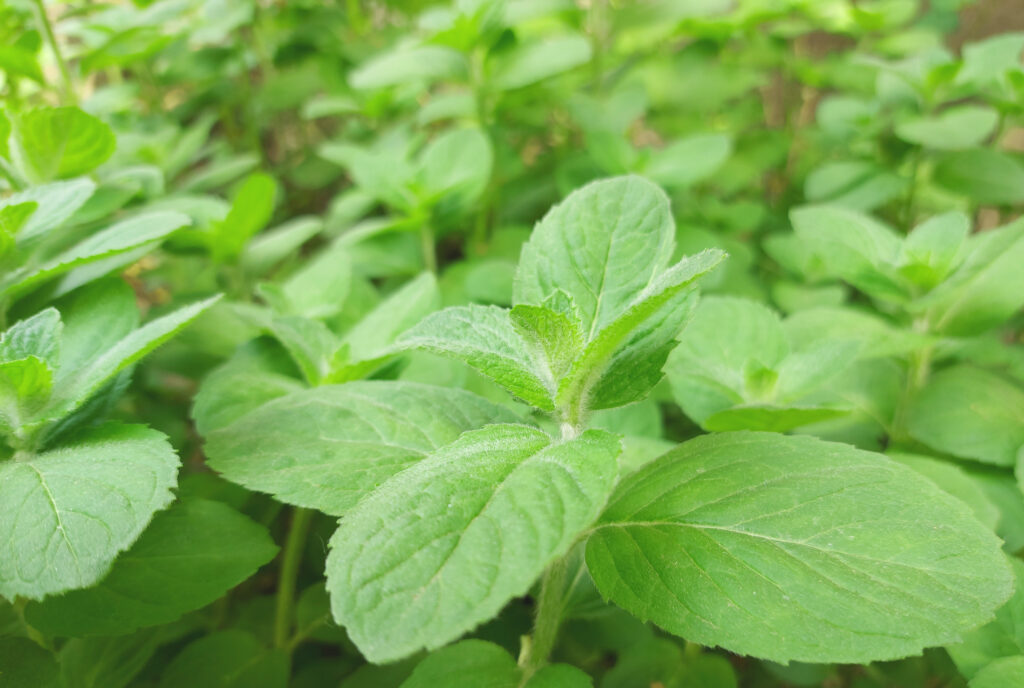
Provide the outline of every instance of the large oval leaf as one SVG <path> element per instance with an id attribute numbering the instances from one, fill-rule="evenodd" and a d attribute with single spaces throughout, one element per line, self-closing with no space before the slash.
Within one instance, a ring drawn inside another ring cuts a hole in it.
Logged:
<path id="1" fill-rule="evenodd" d="M 690 640 L 776 661 L 865 662 L 917 654 L 925 647 L 958 641 L 962 633 L 985 622 L 1012 591 L 1012 577 L 996 537 L 976 520 L 966 506 L 914 472 L 879 455 L 808 437 L 790 437 L 766 433 L 728 433 L 699 437 L 664 455 L 623 483 L 587 545 L 587 563 L 601 593 L 630 612 Z"/>
<path id="2" fill-rule="evenodd" d="M 209 465 L 234 482 L 272 495 L 289 503 L 341 516 L 369 491 L 394 474 L 412 465 L 434 450 L 455 440 L 462 432 L 491 423 L 518 421 L 514 413 L 465 391 L 405 382 L 367 381 L 304 390 L 272 401 L 209 435 L 206 447 Z"/>

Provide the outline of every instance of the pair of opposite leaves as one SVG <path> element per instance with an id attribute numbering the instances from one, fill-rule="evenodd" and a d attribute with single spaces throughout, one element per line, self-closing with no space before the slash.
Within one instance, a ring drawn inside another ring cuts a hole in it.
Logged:
<path id="1" fill-rule="evenodd" d="M 588 569 L 602 595 L 637 616 L 694 641 L 775 660 L 863 662 L 912 655 L 926 646 L 955 642 L 961 632 L 982 624 L 1009 595 L 1013 580 L 997 540 L 963 505 L 911 470 L 873 453 L 810 438 L 761 433 L 727 433 L 693 439 L 620 481 L 617 438 L 594 429 L 558 442 L 516 414 L 463 391 L 399 382 L 359 382 L 307 390 L 276 399 L 209 435 L 209 463 L 231 480 L 286 501 L 344 517 L 332 540 L 327 573 L 333 613 L 368 659 L 380 663 L 446 644 L 499 612 L 509 599 L 526 592 L 549 563 L 583 542 Z M 570 424 L 581 422 L 589 409 L 622 405 L 648 394 L 693 302 L 692 280 L 719 260 L 706 253 L 665 270 L 673 243 L 668 201 L 656 187 L 635 177 L 596 182 L 571 195 L 539 224 L 524 252 L 517 280 L 516 308 L 547 310 L 535 323 L 561 322 L 548 330 L 500 309 L 456 308 L 432 315 L 403 338 L 404 343 L 463 359 L 541 410 L 553 411 Z"/>

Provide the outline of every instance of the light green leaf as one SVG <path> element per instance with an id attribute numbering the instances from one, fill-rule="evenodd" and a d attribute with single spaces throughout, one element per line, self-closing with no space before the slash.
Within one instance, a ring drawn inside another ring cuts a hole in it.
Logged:
<path id="1" fill-rule="evenodd" d="M 0 336 L 0 361 L 13 361 L 30 356 L 34 356 L 46 362 L 52 367 L 56 367 L 59 358 L 62 332 L 63 328 L 58 310 L 52 308 L 48 308 L 32 316 L 14 324 Z"/>
<path id="2" fill-rule="evenodd" d="M 913 229 L 904 243 L 899 261 L 901 273 L 913 282 L 927 288 L 932 288 L 946 277 L 956 265 L 970 229 L 969 220 L 963 213 L 949 212 L 931 218 Z"/>
<path id="3" fill-rule="evenodd" d="M 153 512 L 167 506 L 173 499 L 170 489 L 175 485 L 178 459 L 162 434 L 140 426 L 107 425 L 90 431 L 71 445 L 0 464 L 0 594 L 10 599 L 20 596 L 32 599 L 97 583 L 107 572 L 117 554 L 132 544 L 149 522 Z"/>
<path id="4" fill-rule="evenodd" d="M 37 266 L 27 266 L 10 274 L 0 281 L 0 294 L 15 298 L 45 281 L 67 272 L 73 268 L 127 253 L 158 241 L 191 222 L 187 216 L 176 212 L 163 211 L 143 214 L 115 224 L 89 237 L 67 250 Z"/>
<path id="5" fill-rule="evenodd" d="M 430 452 L 455 440 L 462 433 L 489 423 L 517 421 L 513 413 L 467 392 L 405 382 L 374 381 L 325 386 L 279 398 L 241 417 L 238 421 L 209 435 L 206 446 L 209 465 L 230 480 L 254 490 L 270 493 L 283 502 L 317 509 L 333 515 L 341 515 L 388 477 L 418 462 Z"/>
<path id="6" fill-rule="evenodd" d="M 172 337 L 217 301 L 220 297 L 215 297 L 179 309 L 169 314 L 152 321 L 133 331 L 80 368 L 71 371 L 41 415 L 40 421 L 55 420 L 67 415 L 84 403 L 110 379 L 152 351 Z"/>
<path id="7" fill-rule="evenodd" d="M 249 577 L 275 556 L 277 549 L 265 528 L 220 502 L 196 499 L 179 503 L 157 515 L 131 548 L 117 558 L 110 572 L 98 585 L 28 605 L 25 612 L 33 627 L 50 636 L 121 635 L 139 628 L 172 622 L 186 612 L 205 606 Z"/>
<path id="8" fill-rule="evenodd" d="M 963 642 L 946 648 L 959 670 L 969 680 L 987 665 L 996 660 L 1005 657 L 1024 655 L 1024 565 L 1018 558 L 1009 558 L 1015 574 L 1016 586 L 1012 598 L 996 612 L 995 620 L 966 634 Z"/>
<path id="9" fill-rule="evenodd" d="M 532 360 L 545 362 L 552 380 L 560 380 L 577 356 L 582 352 L 584 342 L 580 324 L 572 315 L 545 307 L 521 304 L 512 308 L 509 314 L 512 324 L 532 354 Z"/>
<path id="10" fill-rule="evenodd" d="M 619 441 L 603 431 L 589 431 L 574 440 L 555 443 L 542 431 L 520 425 L 495 425 L 469 432 L 383 483 L 348 513 L 333 536 L 327 564 L 328 587 L 335 617 L 369 661 L 386 663 L 422 649 L 442 646 L 496 614 L 511 598 L 524 593 L 551 561 L 567 551 L 581 530 L 596 518 L 615 482 Z"/>
<path id="11" fill-rule="evenodd" d="M 239 630 L 226 630 L 203 636 L 189 644 L 166 665 L 158 688 L 287 688 L 289 677 L 289 657 L 283 649 L 269 650 L 252 634 Z"/>
<path id="12" fill-rule="evenodd" d="M 966 506 L 914 472 L 879 455 L 807 437 L 757 433 L 731 433 L 691 439 L 624 481 L 587 544 L 587 565 L 600 592 L 617 605 L 691 641 L 782 662 L 797 661 L 858 663 L 917 654 L 926 646 L 958 641 L 961 634 L 985 622 L 1012 592 L 1012 579 L 997 538 L 974 518 Z"/>
<path id="13" fill-rule="evenodd" d="M 244 180 L 233 198 L 231 207 L 226 217 L 211 227 L 209 240 L 214 258 L 220 261 L 231 260 L 240 254 L 250 238 L 266 226 L 272 216 L 277 192 L 277 184 L 272 177 L 264 173 L 253 173 Z"/>
<path id="14" fill-rule="evenodd" d="M 173 626 L 137 632 L 128 636 L 96 637 L 67 640 L 60 648 L 59 660 L 62 683 L 60 688 L 126 688 L 152 657 L 160 645 L 178 639 Z"/>
<path id="15" fill-rule="evenodd" d="M 978 485 L 960 468 L 954 463 L 922 455 L 899 452 L 890 452 L 886 454 L 892 459 L 912 469 L 928 478 L 938 486 L 970 507 L 978 521 L 995 531 L 999 516 L 999 510 L 986 495 L 983 489 Z"/>
<path id="16" fill-rule="evenodd" d="M 270 230 L 263 232 L 248 242 L 241 257 L 241 264 L 248 272 L 258 275 L 264 274 L 297 250 L 307 241 L 322 231 L 324 227 L 324 221 L 314 216 L 300 216 Z"/>
<path id="17" fill-rule="evenodd" d="M 675 231 L 667 197 L 655 184 L 638 177 L 623 177 L 594 182 L 576 191 L 549 211 L 535 228 L 528 243 L 524 245 L 516 277 L 514 299 L 515 304 L 541 305 L 558 290 L 564 291 L 578 307 L 580 319 L 587 341 L 618 318 L 663 269 L 671 258 Z"/>
<path id="18" fill-rule="evenodd" d="M 584 36 L 576 34 L 568 34 L 525 43 L 518 45 L 507 54 L 502 54 L 488 83 L 494 88 L 501 90 L 509 90 L 527 86 L 570 70 L 589 61 L 592 53 L 590 44 Z"/>
<path id="19" fill-rule="evenodd" d="M 673 142 L 661 149 L 653 151 L 643 170 L 644 175 L 665 187 L 672 188 L 689 186 L 708 177 L 723 164 L 732 152 L 732 142 L 730 136 L 723 134 L 697 134 Z"/>
<path id="20" fill-rule="evenodd" d="M 808 407 L 761 404 L 742 404 L 718 411 L 710 415 L 702 422 L 702 426 L 709 431 L 718 432 L 745 430 L 784 432 L 803 426 L 836 418 L 847 413 L 845 409 L 806 406 Z"/>
<path id="21" fill-rule="evenodd" d="M 74 177 L 91 171 L 107 160 L 113 154 L 116 144 L 114 135 L 107 124 L 75 107 L 38 108 L 20 115 L 15 119 L 11 153 L 21 170 L 30 181 L 36 184 L 53 180 Z"/>
<path id="22" fill-rule="evenodd" d="M 726 256 L 721 250 L 709 249 L 695 256 L 683 258 L 680 262 L 654 277 L 617 318 L 598 332 L 588 344 L 559 386 L 558 403 L 562 407 L 584 399 L 590 409 L 611 408 L 628 404 L 643 398 L 662 378 L 661 370 L 671 350 L 676 344 L 676 338 L 690 316 L 696 303 L 695 281 L 714 269 Z"/>
<path id="23" fill-rule="evenodd" d="M 268 330 L 287 350 L 309 384 L 315 386 L 325 380 L 331 369 L 332 358 L 339 345 L 338 339 L 326 325 L 319 321 L 301 317 L 276 317 L 269 323 Z"/>
<path id="24" fill-rule="evenodd" d="M 801 310 L 787 317 L 782 324 L 791 347 L 806 346 L 816 342 L 832 340 L 854 341 L 859 343 L 857 354 L 860 359 L 903 355 L 932 343 L 926 336 L 902 329 L 873 313 L 846 306 L 818 306 Z"/>
<path id="25" fill-rule="evenodd" d="M 948 153 L 938 159 L 933 174 L 933 179 L 941 186 L 955 193 L 966 196 L 977 204 L 1006 205 L 1024 202 L 1024 165 L 1009 154 L 988 148 L 976 148 Z"/>
<path id="26" fill-rule="evenodd" d="M 916 308 L 930 312 L 934 331 L 957 336 L 979 334 L 1001 324 L 1016 313 L 1024 304 L 1024 272 L 1019 267 L 1024 261 L 1024 220 L 1018 220 L 1012 224 L 975 235 L 968 239 L 965 249 L 967 256 L 952 275 L 916 304 Z"/>
<path id="27" fill-rule="evenodd" d="M 72 377 L 112 347 L 138 327 L 140 316 L 134 293 L 130 286 L 122 279 L 110 278 L 77 290 L 58 303 L 63 325 L 59 363 L 56 367 L 58 386 L 62 386 Z"/>
<path id="28" fill-rule="evenodd" d="M 401 688 L 439 688 L 445 686 L 463 685 L 478 688 L 517 688 L 521 681 L 520 671 L 514 659 L 500 646 L 482 640 L 468 639 L 433 652 L 417 665 L 410 677 L 401 684 Z"/>
<path id="29" fill-rule="evenodd" d="M 442 197 L 449 197 L 452 202 L 461 206 L 469 205 L 482 194 L 490 178 L 493 161 L 493 151 L 488 137 L 478 128 L 453 129 L 432 140 L 419 155 L 418 180 L 426 197 L 432 201 Z"/>
<path id="30" fill-rule="evenodd" d="M 52 654 L 30 639 L 18 637 L 2 637 L 0 641 L 0 675 L 4 688 L 56 688 L 60 685 L 57 664 Z"/>
<path id="31" fill-rule="evenodd" d="M 351 287 L 352 277 L 352 268 L 347 249 L 340 247 L 326 250 L 305 265 L 283 282 L 278 292 L 262 292 L 265 297 L 280 293 L 280 297 L 268 300 L 273 308 L 283 315 L 294 315 L 310 318 L 327 318 L 340 312 L 344 305 Z"/>
<path id="32" fill-rule="evenodd" d="M 1012 32 L 1000 33 L 987 39 L 966 44 L 963 48 L 963 64 L 956 77 L 956 84 L 971 84 L 977 86 L 986 86 L 1004 79 L 1008 71 L 1021 69 L 1021 52 L 1024 47 L 1024 32 Z"/>
<path id="33" fill-rule="evenodd" d="M 19 242 L 26 242 L 43 235 L 62 224 L 70 217 L 92 196 L 96 188 L 96 184 L 87 178 L 72 179 L 31 187 L 0 200 L 0 209 L 31 202 L 36 203 L 38 207 L 19 231 L 17 237 Z"/>
<path id="34" fill-rule="evenodd" d="M 836 206 L 803 206 L 790 211 L 790 217 L 795 233 L 799 240 L 807 243 L 830 275 L 841 278 L 874 298 L 899 301 L 905 298 L 905 288 L 893 274 L 892 263 L 898 258 L 902 241 L 893 230 L 865 214 Z"/>
<path id="35" fill-rule="evenodd" d="M 19 429 L 32 415 L 45 405 L 51 394 L 53 386 L 53 372 L 46 362 L 34 355 L 18 360 L 6 361 L 0 364 L 0 432 L 20 436 Z"/>
<path id="36" fill-rule="evenodd" d="M 895 128 L 896 135 L 905 141 L 938 150 L 953 150 L 969 148 L 982 144 L 994 130 L 999 118 L 998 113 L 991 108 L 974 105 L 964 105 L 944 110 L 940 115 L 933 117 L 917 117 L 898 124 Z"/>
<path id="37" fill-rule="evenodd" d="M 463 361 L 501 385 L 515 396 L 543 410 L 553 410 L 553 388 L 556 383 L 543 359 L 539 359 L 531 348 L 513 325 L 508 310 L 493 306 L 468 305 L 448 308 L 430 315 L 398 338 L 397 346 L 408 349 L 414 348 Z"/>
<path id="38" fill-rule="evenodd" d="M 969 683 L 969 688 L 1006 688 L 1010 686 L 1017 686 L 1024 685 L 1024 656 L 1014 656 L 996 660 L 979 671 Z"/>
<path id="39" fill-rule="evenodd" d="M 1024 443 L 1024 391 L 1007 380 L 986 371 L 966 365 L 958 365 L 935 374 L 913 402 L 908 414 L 908 430 L 914 438 L 935 449 L 961 457 L 1003 466 L 1015 466 L 1018 450 Z"/>
<path id="40" fill-rule="evenodd" d="M 400 49 L 375 56 L 350 74 L 349 82 L 355 89 L 374 89 L 420 81 L 430 81 L 462 77 L 469 71 L 465 57 L 457 51 L 446 47 L 434 45 L 424 45 L 416 47 Z"/>
<path id="41" fill-rule="evenodd" d="M 345 333 L 342 342 L 348 345 L 353 361 L 366 360 L 382 355 L 401 333 L 407 330 L 440 305 L 440 295 L 436 279 L 432 273 L 427 272 L 412 280 L 379 304 Z"/>

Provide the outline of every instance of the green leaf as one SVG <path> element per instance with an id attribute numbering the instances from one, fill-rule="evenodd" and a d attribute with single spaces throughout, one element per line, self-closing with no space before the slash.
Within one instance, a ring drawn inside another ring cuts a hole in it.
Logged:
<path id="1" fill-rule="evenodd" d="M 983 489 L 972 480 L 963 470 L 953 463 L 922 455 L 899 452 L 890 452 L 886 454 L 892 459 L 909 467 L 928 478 L 938 486 L 970 507 L 978 521 L 995 531 L 999 516 L 999 510 L 986 495 Z"/>
<path id="2" fill-rule="evenodd" d="M 944 279 L 955 267 L 970 230 L 969 219 L 963 213 L 949 212 L 932 218 L 914 228 L 904 242 L 899 260 L 901 273 L 912 281 L 926 288 L 932 288 Z"/>
<path id="3" fill-rule="evenodd" d="M 559 387 L 557 400 L 560 407 L 572 404 L 577 400 L 585 400 L 590 409 L 614 408 L 642 399 L 662 378 L 662 369 L 679 333 L 689 318 L 696 303 L 695 281 L 714 269 L 726 256 L 721 250 L 709 249 L 695 256 L 683 258 L 680 262 L 654 277 L 617 318 L 598 332 L 588 344 Z"/>
<path id="4" fill-rule="evenodd" d="M 31 187 L 0 200 L 0 208 L 6 208 L 32 202 L 38 206 L 19 231 L 17 237 L 19 242 L 26 242 L 41 236 L 60 226 L 80 208 L 92 196 L 96 189 L 96 184 L 87 178 L 79 178 L 71 180 L 55 182 Z"/>
<path id="5" fill-rule="evenodd" d="M 417 665 L 410 677 L 401 684 L 401 688 L 437 688 L 441 686 L 463 685 L 478 688 L 517 688 L 521 680 L 519 668 L 511 656 L 500 646 L 480 640 L 470 639 L 449 646 L 432 653 Z"/>
<path id="6" fill-rule="evenodd" d="M 568 370 L 572 363 L 582 350 L 584 342 L 580 324 L 573 316 L 541 306 L 534 306 L 521 304 L 512 308 L 509 315 L 513 326 L 531 352 L 531 359 L 535 361 L 544 361 L 550 374 L 550 379 L 559 380 Z"/>
<path id="7" fill-rule="evenodd" d="M 1024 221 L 1017 221 L 1009 225 L 974 235 L 968 239 L 965 249 L 966 257 L 954 273 L 915 305 L 918 310 L 928 310 L 934 331 L 955 336 L 979 334 L 1000 325 L 1016 313 L 1024 304 L 1024 272 L 1018 268 L 1024 261 Z"/>
<path id="8" fill-rule="evenodd" d="M 969 683 L 969 688 L 1004 688 L 1011 686 L 1024 685 L 1024 655 L 999 659 L 983 668 Z"/>
<path id="9" fill-rule="evenodd" d="M 908 416 L 908 430 L 914 438 L 935 449 L 962 457 L 1002 466 L 1015 466 L 1018 450 L 1024 442 L 1024 390 L 996 375 L 968 365 L 960 365 L 935 373 L 912 403 Z"/>
<path id="10" fill-rule="evenodd" d="M 81 367 L 70 373 L 41 415 L 40 421 L 56 420 L 69 414 L 85 402 L 113 377 L 167 341 L 217 301 L 218 296 L 180 308 L 165 316 L 158 318 L 131 332 Z"/>
<path id="11" fill-rule="evenodd" d="M 577 306 L 585 337 L 588 341 L 619 317 L 665 267 L 671 258 L 675 231 L 667 197 L 655 184 L 638 177 L 624 177 L 594 182 L 577 190 L 561 203 L 550 210 L 534 229 L 529 242 L 524 245 L 515 281 L 514 304 L 541 305 L 558 290 L 564 291 Z"/>
<path id="12" fill-rule="evenodd" d="M 449 197 L 451 201 L 463 207 L 470 205 L 482 194 L 490 178 L 494 155 L 489 139 L 479 128 L 465 128 L 448 131 L 432 140 L 420 154 L 418 176 L 423 192 L 431 202 L 442 197 Z"/>
<path id="13" fill-rule="evenodd" d="M 803 206 L 790 211 L 790 218 L 796 235 L 800 241 L 807 243 L 830 275 L 840 278 L 873 297 L 885 300 L 898 301 L 905 299 L 905 289 L 893 273 L 891 265 L 898 258 L 902 241 L 893 230 L 865 214 L 836 206 Z"/>
<path id="14" fill-rule="evenodd" d="M 209 465 L 232 481 L 255 490 L 270 493 L 282 501 L 340 516 L 387 478 L 411 466 L 436 449 L 455 440 L 462 433 L 489 423 L 516 421 L 514 414 L 469 392 L 404 382 L 373 381 L 321 387 L 276 399 L 247 414 L 234 423 L 208 435 L 206 449 Z"/>
<path id="15" fill-rule="evenodd" d="M 325 224 L 318 216 L 300 216 L 270 230 L 264 232 L 249 241 L 241 256 L 241 264 L 248 272 L 258 275 L 265 274 L 277 264 L 295 252 L 307 241 L 321 232 Z"/>
<path id="16" fill-rule="evenodd" d="M 1024 47 L 1024 32 L 999 33 L 987 39 L 966 44 L 963 48 L 963 64 L 956 77 L 956 84 L 971 84 L 977 86 L 988 86 L 993 82 L 1003 80 L 1009 70 L 1021 70 L 1021 52 Z"/>
<path id="17" fill-rule="evenodd" d="M 329 318 L 342 310 L 350 290 L 352 281 L 352 268 L 347 249 L 341 247 L 324 251 L 284 281 L 276 291 L 263 291 L 262 295 L 267 299 L 273 309 L 283 315 L 294 315 L 310 318 Z M 264 285 L 272 288 L 278 285 Z"/>
<path id="18" fill-rule="evenodd" d="M 957 641 L 962 633 L 986 621 L 1011 592 L 1012 580 L 997 539 L 975 519 L 967 507 L 916 473 L 879 455 L 808 437 L 755 433 L 729 433 L 692 439 L 625 480 L 587 543 L 586 562 L 600 593 L 619 606 L 691 641 L 777 661 L 862 662 L 915 655 L 927 646 Z"/>
<path id="19" fill-rule="evenodd" d="M 513 325 L 508 310 L 493 306 L 468 305 L 448 308 L 430 315 L 398 338 L 397 346 L 409 349 L 414 348 L 463 361 L 501 385 L 514 395 L 532 405 L 547 411 L 553 410 L 553 389 L 556 383 L 543 359 L 539 359 L 531 348 Z"/>
<path id="20" fill-rule="evenodd" d="M 916 117 L 896 125 L 895 132 L 904 141 L 939 150 L 953 150 L 971 148 L 983 143 L 995 129 L 999 118 L 998 113 L 991 108 L 971 105 L 948 108 L 936 117 Z"/>
<path id="21" fill-rule="evenodd" d="M 933 179 L 941 186 L 955 193 L 966 196 L 977 204 L 1008 205 L 1024 202 L 1024 165 L 1009 154 L 987 148 L 976 148 L 948 153 L 938 159 L 933 174 Z"/>
<path id="22" fill-rule="evenodd" d="M 525 43 L 518 45 L 506 54 L 500 56 L 488 84 L 499 90 L 510 90 L 530 85 L 565 72 L 590 61 L 592 52 L 590 44 L 584 36 L 576 34 L 568 34 Z"/>
<path id="23" fill-rule="evenodd" d="M 169 623 L 187 612 L 207 605 L 249 577 L 273 558 L 277 551 L 265 528 L 220 502 L 194 499 L 176 504 L 166 511 L 159 513 L 132 547 L 117 558 L 110 572 L 98 585 L 28 605 L 25 614 L 31 626 L 50 636 L 120 635 L 143 627 Z"/>
<path id="24" fill-rule="evenodd" d="M 404 657 L 422 648 L 436 649 L 496 614 L 512 598 L 525 592 L 550 562 L 567 551 L 582 529 L 596 517 L 615 483 L 619 442 L 603 431 L 588 431 L 577 439 L 555 443 L 542 431 L 520 425 L 494 425 L 468 433 L 388 480 L 357 504 L 344 518 L 332 539 L 326 570 L 333 614 L 369 661 L 384 662 Z"/>
<path id="25" fill-rule="evenodd" d="M 69 640 L 63 644 L 59 653 L 59 660 L 62 683 L 60 688 L 126 688 L 152 657 L 161 644 L 175 640 L 176 636 L 173 626 L 138 632 L 128 636 L 98 637 Z"/>
<path id="26" fill-rule="evenodd" d="M 267 650 L 256 637 L 246 631 L 236 630 L 225 630 L 201 637 L 189 644 L 167 664 L 159 684 L 159 688 L 287 688 L 289 676 L 289 657 L 283 649 Z"/>
<path id="27" fill-rule="evenodd" d="M 53 386 L 53 374 L 51 368 L 41 359 L 35 356 L 30 356 L 22 359 L 0 363 L 0 431 L 18 437 L 20 427 L 36 412 L 45 405 L 51 394 Z"/>
<path id="28" fill-rule="evenodd" d="M 463 77 L 469 70 L 465 57 L 457 51 L 446 47 L 434 45 L 425 45 L 416 47 L 396 50 L 376 56 L 352 72 L 348 81 L 354 89 L 375 89 L 413 82 L 438 80 Z"/>
<path id="29" fill-rule="evenodd" d="M 175 485 L 178 459 L 162 434 L 140 426 L 107 425 L 89 432 L 70 445 L 0 464 L 0 594 L 10 599 L 20 596 L 32 599 L 94 584 L 106 574 L 115 557 L 134 542 L 155 512 L 172 502 L 171 488 Z"/>
<path id="30" fill-rule="evenodd" d="M 1016 585 L 1013 597 L 1003 606 L 997 610 L 995 619 L 984 626 L 966 634 L 962 642 L 946 648 L 959 670 L 969 680 L 987 665 L 1000 658 L 1024 655 L 1024 565 L 1018 558 L 1009 558 L 1015 574 Z"/>
<path id="31" fill-rule="evenodd" d="M 233 198 L 231 207 L 226 217 L 210 229 L 211 235 L 209 239 L 215 260 L 224 261 L 233 259 L 241 253 L 249 239 L 266 226 L 272 217 L 277 191 L 277 185 L 274 179 L 265 173 L 253 173 L 244 180 Z"/>
<path id="32" fill-rule="evenodd" d="M 34 356 L 46 362 L 52 367 L 56 367 L 59 358 L 62 332 L 63 328 L 58 310 L 51 308 L 47 308 L 33 316 L 17 322 L 0 336 L 0 361 L 13 361 L 27 357 Z"/>
<path id="33" fill-rule="evenodd" d="M 113 154 L 116 144 L 114 135 L 107 124 L 75 107 L 38 108 L 20 115 L 15 119 L 11 153 L 23 173 L 34 184 L 73 177 L 89 172 L 104 162 Z"/>
<path id="34" fill-rule="evenodd" d="M 4 688 L 56 688 L 60 685 L 57 664 L 52 654 L 27 638 L 13 637 L 2 637 L 0 641 L 0 675 Z"/>
<path id="35" fill-rule="evenodd" d="M 730 136 L 723 134 L 697 134 L 671 143 L 661 149 L 654 151 L 643 170 L 644 175 L 664 186 L 670 188 L 690 186 L 708 177 L 722 165 L 732 152 L 732 142 Z"/>
<path id="36" fill-rule="evenodd" d="M 67 250 L 37 266 L 29 266 L 11 273 L 4 279 L 0 279 L 0 295 L 17 297 L 44 282 L 79 266 L 125 254 L 159 241 L 190 222 L 188 216 L 176 212 L 163 211 L 143 214 L 115 224 L 89 237 Z"/>
<path id="37" fill-rule="evenodd" d="M 306 317 L 274 317 L 268 327 L 268 331 L 285 347 L 309 384 L 315 386 L 325 380 L 330 372 L 332 358 L 339 345 L 338 339 L 328 327 L 321 322 Z"/>

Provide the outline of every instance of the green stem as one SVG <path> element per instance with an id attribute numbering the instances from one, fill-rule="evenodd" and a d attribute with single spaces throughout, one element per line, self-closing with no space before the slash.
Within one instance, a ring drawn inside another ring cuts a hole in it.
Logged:
<path id="1" fill-rule="evenodd" d="M 41 647 L 49 651 L 53 651 L 53 647 L 45 636 L 27 622 L 25 618 L 24 611 L 28 601 L 27 599 L 19 597 L 14 602 L 13 606 L 15 611 L 25 630 L 27 637 Z"/>
<path id="2" fill-rule="evenodd" d="M 532 675 L 546 664 L 556 642 L 565 606 L 564 590 L 567 571 L 567 558 L 560 558 L 551 564 L 542 577 L 533 631 L 520 661 L 525 683 Z"/>
<path id="3" fill-rule="evenodd" d="M 931 363 L 934 351 L 933 346 L 929 345 L 909 353 L 905 385 L 895 415 L 890 439 L 895 443 L 912 441 L 908 428 L 910 407 L 917 395 L 927 382 L 931 369 Z M 920 321 L 915 323 L 915 331 L 922 332 L 928 332 L 927 322 Z"/>
<path id="4" fill-rule="evenodd" d="M 292 518 L 284 549 L 277 591 L 274 639 L 276 648 L 288 648 L 290 644 L 292 617 L 297 578 L 301 565 L 302 556 L 314 511 L 297 507 L 292 514 Z"/>
<path id="5" fill-rule="evenodd" d="M 419 231 L 422 255 L 425 268 L 431 272 L 436 274 L 438 270 L 434 233 L 432 227 L 427 221 L 420 225 Z"/>
<path id="6" fill-rule="evenodd" d="M 34 0 L 33 5 L 39 27 L 55 57 L 61 77 L 62 89 L 65 103 L 76 104 L 77 100 L 68 66 L 58 45 L 53 29 L 42 0 Z"/>

